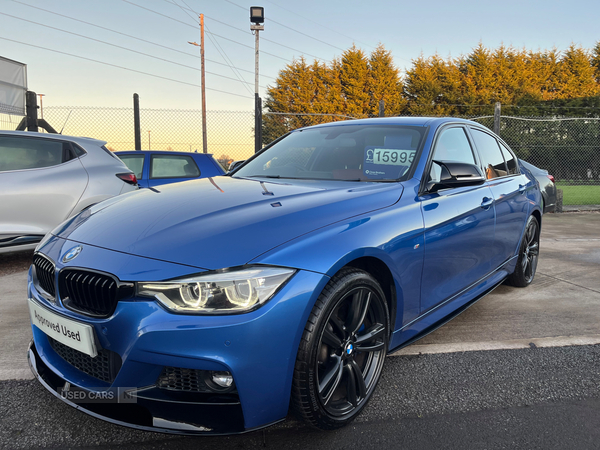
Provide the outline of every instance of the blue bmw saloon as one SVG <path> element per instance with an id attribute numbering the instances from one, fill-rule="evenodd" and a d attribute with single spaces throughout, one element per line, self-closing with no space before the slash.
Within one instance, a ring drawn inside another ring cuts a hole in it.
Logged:
<path id="1" fill-rule="evenodd" d="M 352 421 L 366 406 L 380 378 L 387 353 L 411 343 L 440 326 L 504 282 L 523 288 L 532 282 L 537 266 L 542 215 L 540 190 L 534 177 L 523 167 L 505 142 L 478 123 L 452 118 L 380 118 L 323 124 L 290 132 L 262 150 L 227 175 L 135 191 L 95 205 L 57 227 L 37 247 L 29 274 L 28 303 L 34 337 L 27 354 L 34 376 L 61 400 L 89 414 L 119 424 L 154 431 L 196 434 L 226 434 L 256 430 L 284 419 L 290 410 L 319 429 L 335 429 Z"/>

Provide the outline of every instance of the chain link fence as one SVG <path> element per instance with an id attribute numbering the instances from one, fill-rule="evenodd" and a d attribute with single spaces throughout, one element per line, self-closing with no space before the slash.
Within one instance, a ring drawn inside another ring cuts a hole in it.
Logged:
<path id="1" fill-rule="evenodd" d="M 555 177 L 557 188 L 563 190 L 563 205 L 600 205 L 600 119 L 588 118 L 545 118 L 501 117 L 500 135 L 511 147 L 519 158 L 526 160 L 534 165 L 547 170 Z"/>
<path id="2" fill-rule="evenodd" d="M 555 177 L 558 187 L 564 191 L 563 205 L 600 205 L 600 120 L 596 111 L 585 111 L 582 118 L 562 117 L 541 117 L 501 116 L 500 135 L 513 149 L 518 157 L 546 170 Z M 86 136 L 107 141 L 107 146 L 113 150 L 130 150 L 135 148 L 133 108 L 73 107 L 52 106 L 44 108 L 43 113 L 45 119 L 57 130 L 67 135 Z M 185 151 L 202 151 L 202 115 L 200 110 L 140 109 L 142 149 Z M 245 159 L 254 154 L 254 113 L 250 111 L 207 111 L 207 132 L 208 150 L 226 169 L 231 161 Z M 262 125 L 263 143 L 267 144 L 288 131 L 305 126 L 334 121 L 354 119 L 354 117 L 336 114 L 297 114 L 264 112 Z M 494 116 L 480 114 L 494 111 L 491 107 L 476 111 L 479 115 L 459 116 L 476 121 L 493 130 Z M 14 130 L 23 117 L 0 113 L 0 129 Z"/>

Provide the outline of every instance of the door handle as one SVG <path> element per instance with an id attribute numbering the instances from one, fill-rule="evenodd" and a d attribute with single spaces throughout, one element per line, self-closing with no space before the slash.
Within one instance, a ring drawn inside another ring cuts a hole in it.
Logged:
<path id="1" fill-rule="evenodd" d="M 492 206 L 494 201 L 492 198 L 485 197 L 482 199 L 481 208 L 488 210 L 486 209 L 488 209 Z"/>
<path id="2" fill-rule="evenodd" d="M 519 187 L 519 191 L 520 193 L 524 193 L 527 187 L 527 185 L 521 185 L 520 183 Z"/>

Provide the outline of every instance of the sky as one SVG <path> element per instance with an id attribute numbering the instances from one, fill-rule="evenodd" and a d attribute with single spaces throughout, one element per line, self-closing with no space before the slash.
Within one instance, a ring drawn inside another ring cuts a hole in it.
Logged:
<path id="1" fill-rule="evenodd" d="M 590 49 L 599 41 L 600 0 L 573 0 L 567 3 L 545 0 L 465 1 L 431 0 L 427 2 L 332 0 L 319 1 L 243 0 L 0 0 L 0 56 L 27 64 L 29 90 L 44 94 L 44 106 L 94 106 L 131 107 L 133 93 L 139 93 L 142 108 L 201 109 L 199 49 L 187 41 L 201 42 L 197 14 L 205 14 L 206 36 L 205 41 L 207 110 L 252 111 L 254 92 L 254 36 L 250 33 L 249 6 L 265 7 L 265 30 L 260 33 L 260 95 L 264 98 L 266 89 L 287 64 L 303 55 L 311 62 L 316 58 L 328 63 L 354 44 L 369 53 L 381 42 L 392 54 L 396 65 L 403 73 L 419 55 L 457 56 L 468 53 L 480 42 L 492 49 L 502 44 L 534 50 L 556 48 L 563 51 L 572 43 Z"/>

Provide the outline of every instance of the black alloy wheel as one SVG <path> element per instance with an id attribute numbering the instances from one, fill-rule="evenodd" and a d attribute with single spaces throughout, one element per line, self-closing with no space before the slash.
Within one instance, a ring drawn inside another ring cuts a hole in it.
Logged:
<path id="1" fill-rule="evenodd" d="M 527 287 L 533 280 L 536 272 L 538 260 L 540 244 L 539 240 L 540 234 L 540 229 L 538 221 L 534 216 L 530 216 L 527 222 L 525 232 L 519 250 L 519 255 L 514 273 L 508 279 L 508 283 L 517 287 Z"/>
<path id="2" fill-rule="evenodd" d="M 344 269 L 330 281 L 317 301 L 305 330 L 299 351 L 295 369 L 293 399 L 296 411 L 311 424 L 322 429 L 334 429 L 346 425 L 363 409 L 375 388 L 381 374 L 388 346 L 389 332 L 389 317 L 384 295 L 376 280 L 366 272 L 356 269 Z"/>

